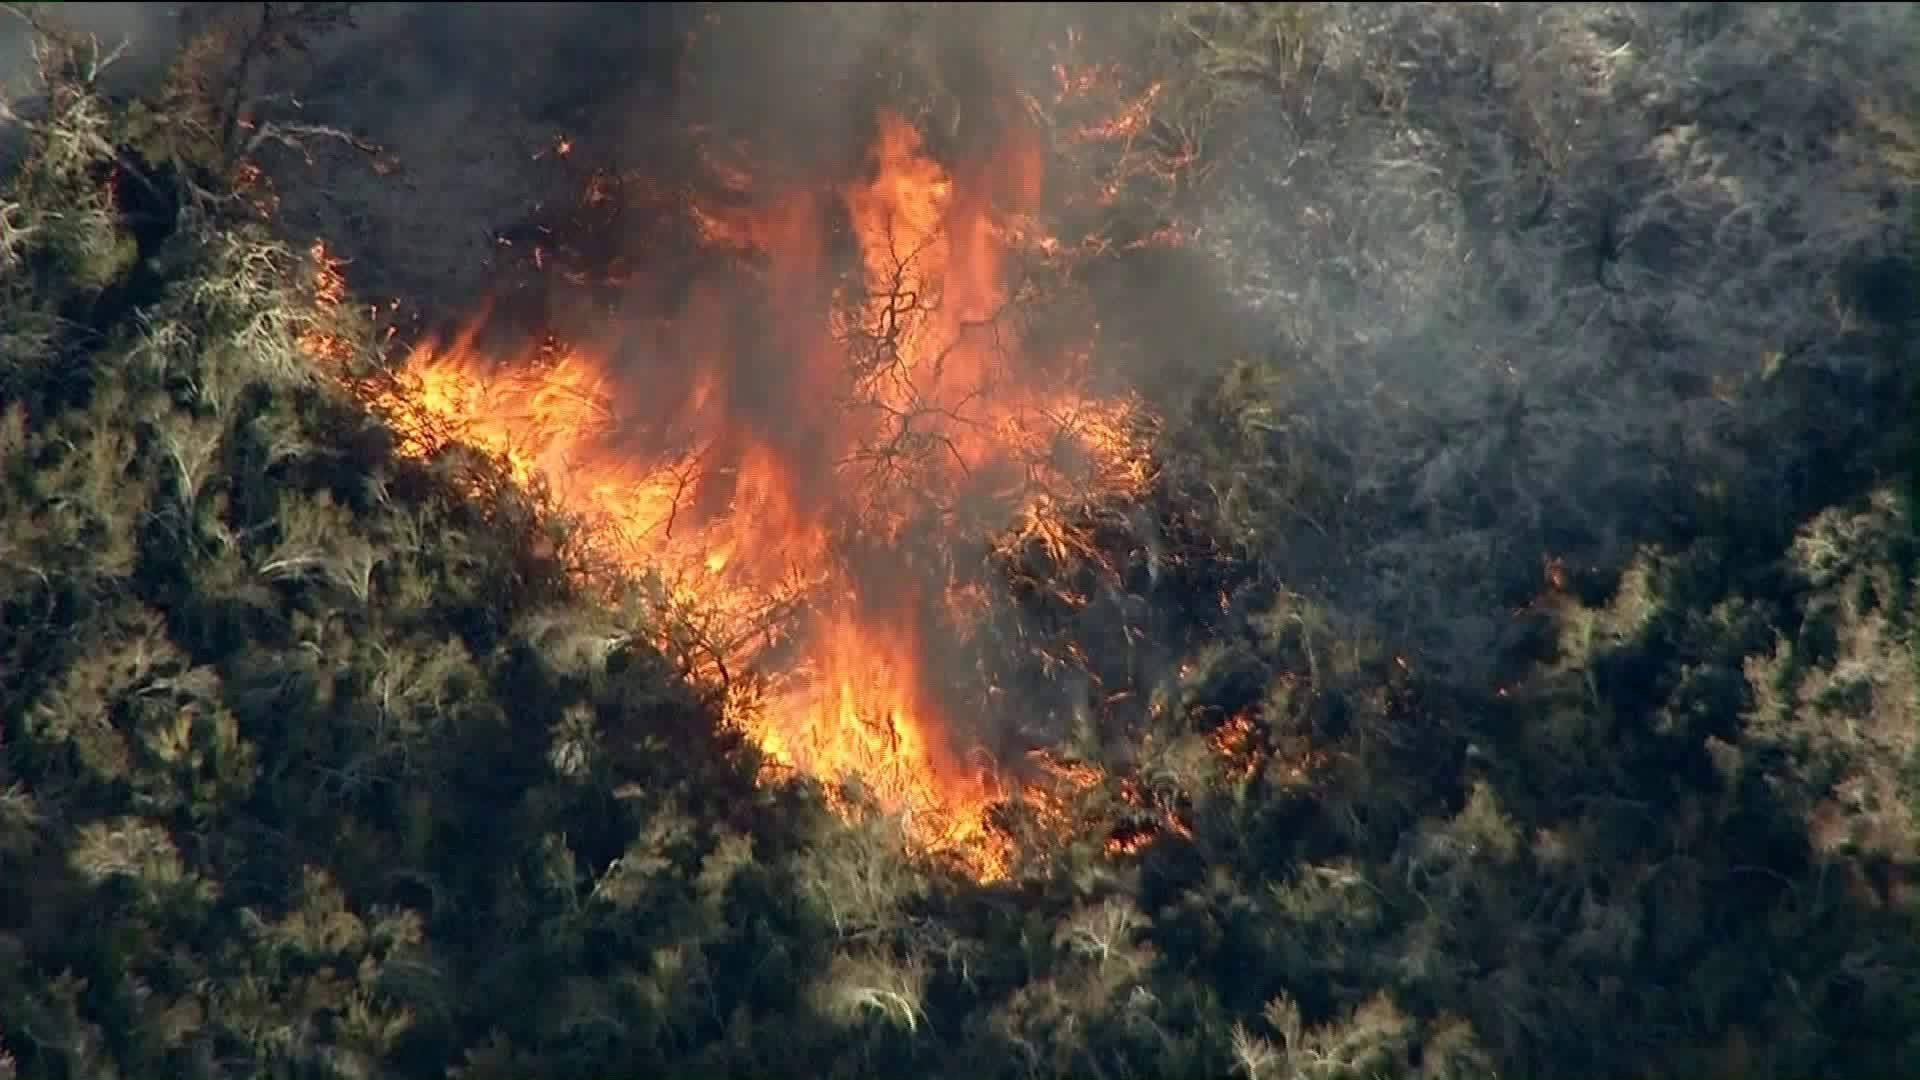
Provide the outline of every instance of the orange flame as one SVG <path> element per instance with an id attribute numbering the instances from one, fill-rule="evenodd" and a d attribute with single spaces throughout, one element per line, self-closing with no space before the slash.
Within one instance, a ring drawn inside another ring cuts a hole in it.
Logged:
<path id="1" fill-rule="evenodd" d="M 958 506 L 994 502 L 1032 527 L 1058 503 L 1064 448 L 1102 485 L 1140 485 L 1146 476 L 1129 400 L 1091 400 L 1083 389 L 1088 356 L 1024 356 L 1011 310 L 1023 296 L 1007 259 L 1013 246 L 1044 254 L 1055 247 L 1016 217 L 1037 206 L 1041 176 L 1038 141 L 1016 137 L 989 159 L 953 176 L 927 153 L 917 130 L 900 116 L 882 115 L 863 176 L 831 192 L 756 193 L 751 175 L 729 168 L 717 197 L 688 210 L 705 245 L 753 259 L 765 294 L 755 311 L 775 341 L 740 336 L 723 290 L 696 288 L 673 317 L 590 348 L 546 343 L 524 355 L 496 359 L 479 347 L 477 330 L 415 349 L 406 366 L 404 391 L 380 402 L 396 418 L 406 452 L 423 455 L 457 439 L 503 456 L 518 480 L 543 480 L 561 506 L 587 520 L 594 543 L 624 567 L 657 571 L 674 593 L 720 615 L 719 654 L 774 665 L 767 698 L 736 716 L 773 759 L 830 779 L 852 773 L 885 803 L 907 812 L 916 838 L 956 852 L 983 878 L 1003 867 L 983 818 L 998 787 L 955 746 L 928 658 L 929 612 L 978 610 L 965 584 L 930 580 L 906 535 L 915 522 L 940 521 L 949 536 Z M 854 274 L 835 275 L 830 209 L 837 203 L 852 228 Z M 776 640 L 793 648 L 776 660 L 768 651 Z"/>

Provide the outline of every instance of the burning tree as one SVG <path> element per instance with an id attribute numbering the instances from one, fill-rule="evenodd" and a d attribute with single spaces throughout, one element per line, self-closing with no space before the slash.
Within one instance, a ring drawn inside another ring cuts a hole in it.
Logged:
<path id="1" fill-rule="evenodd" d="M 658 602 L 703 615 L 688 669 L 734 683 L 738 717 L 773 757 L 826 777 L 861 776 L 887 804 L 911 814 L 923 839 L 952 843 L 983 873 L 997 864 L 981 815 L 1002 789 L 994 766 L 977 760 L 955 708 L 984 701 L 935 663 L 974 634 L 965 596 L 985 596 L 983 553 L 1008 520 L 1024 520 L 1021 535 L 1092 551 L 1068 515 L 1090 489 L 1122 502 L 1145 488 L 1150 421 L 1136 398 L 1098 384 L 1099 325 L 1075 280 L 1089 260 L 1111 256 L 1111 238 L 1090 234 L 1069 244 L 1052 232 L 1044 174 L 1059 150 L 1012 99 L 983 99 L 1000 117 L 946 161 L 907 115 L 942 109 L 937 92 L 924 107 L 874 112 L 863 154 L 817 180 L 782 180 L 778 167 L 730 156 L 707 129 L 680 159 L 698 164 L 675 198 L 663 200 L 658 176 L 592 168 L 568 217 L 513 230 L 533 245 L 524 255 L 548 291 L 579 288 L 616 296 L 622 314 L 571 327 L 558 304 L 545 304 L 546 338 L 499 355 L 500 324 L 481 319 L 450 340 L 419 345 L 374 396 L 421 456 L 456 438 L 501 455 L 523 482 L 539 482 L 587 525 L 602 565 L 656 575 Z M 669 244 L 648 267 L 590 240 L 620 215 Z M 583 151 L 570 140 L 556 146 L 574 170 Z"/>

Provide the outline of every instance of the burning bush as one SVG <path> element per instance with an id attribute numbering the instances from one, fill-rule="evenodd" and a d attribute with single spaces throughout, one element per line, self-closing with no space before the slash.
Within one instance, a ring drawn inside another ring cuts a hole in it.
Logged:
<path id="1" fill-rule="evenodd" d="M 5 114 L 30 145 L 0 204 L 0 1073 L 824 1075 L 1907 1072 L 1914 1058 L 1911 930 L 1910 529 L 1885 477 L 1907 407 L 1888 376 L 1907 344 L 1883 218 L 1899 199 L 1900 127 L 1857 115 L 1831 70 L 1897 89 L 1858 10 L 1180 4 L 1138 9 L 696 5 L 654 16 L 640 118 L 581 115 L 513 152 L 564 190 L 516 221 L 485 220 L 494 299 L 418 334 L 384 287 L 465 250 L 456 240 L 389 278 L 350 230 L 314 242 L 311 174 L 342 154 L 375 185 L 409 161 L 260 89 L 296 44 L 321 71 L 389 63 L 367 45 L 441 15 L 380 13 L 326 41 L 274 35 L 334 9 L 270 4 L 214 10 L 155 107 L 103 97 L 90 41 L 48 40 L 45 87 Z M 631 41 L 583 8 L 557 14 L 573 57 L 611 57 Z M 1765 115 L 1697 92 L 1748 96 L 1759 56 L 1800 96 Z M 1819 295 L 1835 304 L 1714 309 L 1704 298 Z M 547 16 L 499 9 L 527 37 Z M 1648 306 L 1656 282 L 1688 319 Z M 1255 241 L 1285 219 L 1292 246 Z"/>

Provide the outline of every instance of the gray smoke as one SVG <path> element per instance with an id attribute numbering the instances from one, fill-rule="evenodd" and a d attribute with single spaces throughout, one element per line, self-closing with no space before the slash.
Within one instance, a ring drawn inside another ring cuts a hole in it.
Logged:
<path id="1" fill-rule="evenodd" d="M 120 50 L 120 57 L 107 71 L 105 85 L 111 90 L 125 91 L 151 84 L 179 44 L 179 4 L 99 2 L 95 3 L 17 4 L 12 12 L 0 12 L 0 91 L 16 95 L 31 92 L 33 23 L 95 36 L 106 53 Z"/>
<path id="2" fill-rule="evenodd" d="M 1266 108 L 1245 114 L 1226 196 L 1207 208 L 1202 233 L 1216 237 L 1231 291 L 1301 371 L 1298 424 L 1340 448 L 1356 509 L 1349 557 L 1297 568 L 1340 602 L 1472 678 L 1497 625 L 1502 599 L 1551 552 L 1581 569 L 1616 566 L 1707 484 L 1786 500 L 1790 469 L 1807 458 L 1806 427 L 1835 442 L 1871 434 L 1797 417 L 1794 385 L 1848 386 L 1855 402 L 1869 401 L 1877 354 L 1857 285 L 1862 273 L 1905 252 L 1911 179 L 1890 172 L 1868 110 L 1909 115 L 1920 97 L 1912 8 L 1869 4 L 1355 4 L 1318 7 L 1305 79 Z"/>
<path id="3" fill-rule="evenodd" d="M 1792 510 L 1790 494 L 1813 437 L 1837 444 L 1865 436 L 1865 415 L 1805 416 L 1795 386 L 1818 384 L 1867 401 L 1877 375 L 1870 278 L 1904 275 L 1911 178 L 1893 171 L 1873 111 L 1909 116 L 1920 95 L 1909 4 L 1428 4 L 1313 4 L 1298 77 L 1270 89 L 1212 141 L 1225 155 L 1219 182 L 1184 214 L 1198 229 L 1191 260 L 1132 290 L 1124 309 L 1154 365 L 1192 365 L 1198 340 L 1248 344 L 1282 363 L 1287 435 L 1335 470 L 1342 510 L 1325 521 L 1272 520 L 1266 546 L 1292 582 L 1471 683 L 1500 631 L 1502 612 L 1550 554 L 1602 575 L 1665 530 L 1696 491 L 1728 481 Z M 959 138 L 978 121 L 967 90 L 997 74 L 985 57 L 1032 57 L 1035 28 L 1097 13 L 1085 4 L 1027 18 L 999 5 L 763 5 L 706 37 L 678 83 L 669 60 L 705 17 L 692 5 L 368 4 L 359 25 L 271 75 L 295 94 L 301 119 L 346 128 L 381 148 L 379 155 L 327 143 L 274 162 L 289 235 L 326 237 L 361 291 L 447 311 L 465 311 L 487 290 L 499 251 L 493 233 L 543 198 L 570 198 L 541 149 L 564 133 L 633 164 L 659 152 L 661 127 L 697 118 L 722 138 L 749 138 L 793 172 L 842 167 L 876 101 L 899 97 L 872 58 L 917 48 L 962 106 L 928 125 Z M 148 78 L 172 41 L 168 9 L 140 4 L 66 4 L 60 17 L 136 40 L 130 79 Z M 18 36 L 0 39 L 0 75 L 18 72 Z"/>

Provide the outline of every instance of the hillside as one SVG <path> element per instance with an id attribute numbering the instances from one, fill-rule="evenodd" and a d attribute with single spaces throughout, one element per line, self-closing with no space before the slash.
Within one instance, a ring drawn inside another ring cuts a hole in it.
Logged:
<path id="1" fill-rule="evenodd" d="M 1125 1077 L 1886 1076 L 1920 1072 L 1920 709 L 1913 207 L 1920 84 L 1910 12 L 1876 5 L 1422 5 L 884 6 L 677 6 L 641 16 L 451 14 L 297 4 L 186 6 L 162 74 L 115 79 L 109 48 L 50 17 L 0 11 L 36 59 L 0 104 L 0 1077 L 1069 1076 Z M 639 545 L 603 481 L 717 401 L 734 485 Z M 915 318 L 960 340 L 987 325 L 1035 407 L 974 424 L 974 387 L 898 405 Z M 859 727 L 894 685 L 820 667 L 822 626 L 916 668 L 867 758 L 800 744 L 793 684 L 841 679 L 839 722 Z M 353 96 L 433 83 L 443 69 L 397 44 L 456 53 L 486 132 L 430 103 L 369 117 Z M 868 219 L 915 206 L 914 176 L 943 197 L 933 240 L 876 271 Z M 751 611 L 753 647 L 715 644 L 760 565 L 756 537 L 817 574 Z M 551 404 L 565 374 L 595 375 L 564 424 L 506 408 Z M 820 355 L 853 368 L 856 399 L 799 380 Z M 533 36 L 574 61 L 571 76 L 506 45 Z M 832 354 L 799 343 L 829 299 Z M 453 180 L 539 132 L 547 147 Z M 768 496 L 745 478 L 770 457 L 787 486 Z M 355 88 L 297 114 L 287 103 L 324 84 Z"/>

